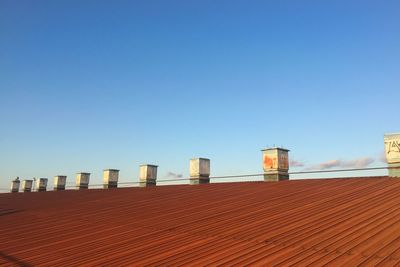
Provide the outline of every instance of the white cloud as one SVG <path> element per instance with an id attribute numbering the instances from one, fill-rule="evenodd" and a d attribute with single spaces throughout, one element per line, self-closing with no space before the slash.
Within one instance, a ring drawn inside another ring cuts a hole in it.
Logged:
<path id="1" fill-rule="evenodd" d="M 369 157 L 361 157 L 363 158 L 359 158 L 351 160 L 343 160 L 339 159 L 331 160 L 314 165 L 306 169 L 313 170 L 325 170 L 335 168 L 363 168 L 367 167 L 375 161 L 373 158 Z"/>
<path id="2" fill-rule="evenodd" d="M 164 176 L 167 178 L 183 178 L 183 175 L 182 174 L 178 174 L 170 171 Z"/>
<path id="3" fill-rule="evenodd" d="M 292 167 L 304 167 L 305 164 L 303 164 L 305 163 L 300 161 L 294 160 L 290 160 L 289 166 Z"/>

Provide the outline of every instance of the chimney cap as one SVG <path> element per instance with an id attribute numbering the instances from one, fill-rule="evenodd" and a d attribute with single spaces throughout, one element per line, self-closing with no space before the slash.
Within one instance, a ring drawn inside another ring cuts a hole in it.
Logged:
<path id="1" fill-rule="evenodd" d="M 384 136 L 386 137 L 399 136 L 400 134 L 400 132 L 396 132 L 398 133 L 385 133 Z"/>
<path id="2" fill-rule="evenodd" d="M 278 147 L 274 147 L 270 148 L 266 148 L 261 150 L 261 151 L 276 150 L 280 150 L 289 152 L 290 150 L 284 148 Z"/>
<path id="3" fill-rule="evenodd" d="M 121 170 L 115 169 L 105 169 L 102 171 L 119 171 Z"/>
<path id="4" fill-rule="evenodd" d="M 142 164 L 139 166 L 147 166 L 154 167 L 158 167 L 158 165 L 150 164 Z"/>
<path id="5" fill-rule="evenodd" d="M 84 172 L 79 172 L 76 174 L 80 174 L 89 175 L 92 173 Z"/>
<path id="6" fill-rule="evenodd" d="M 190 160 L 211 160 L 208 158 L 198 157 L 197 158 L 193 158 Z"/>

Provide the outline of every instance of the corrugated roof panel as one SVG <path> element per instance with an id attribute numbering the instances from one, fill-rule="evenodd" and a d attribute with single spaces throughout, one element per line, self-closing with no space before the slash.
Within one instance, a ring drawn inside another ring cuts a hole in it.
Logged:
<path id="1" fill-rule="evenodd" d="M 283 265 L 353 265 L 400 264 L 400 180 L 384 177 L 369 178 L 302 180 L 272 183 L 254 182 L 207 184 L 194 186 L 185 185 L 144 188 L 128 188 L 108 190 L 89 190 L 10 194 L 0 194 L 0 264 L 57 266 L 74 265 L 193 265 Z"/>

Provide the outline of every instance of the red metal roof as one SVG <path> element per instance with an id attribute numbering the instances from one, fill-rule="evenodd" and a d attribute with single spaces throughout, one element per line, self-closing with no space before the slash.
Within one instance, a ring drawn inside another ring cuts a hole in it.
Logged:
<path id="1" fill-rule="evenodd" d="M 366 178 L 303 180 L 277 182 L 246 182 L 211 184 L 191 186 L 187 185 L 163 186 L 148 188 L 125 188 L 121 189 L 66 191 L 11 194 L 0 194 L 0 264 L 37 266 L 108 265 L 186 265 L 199 266 L 208 264 L 245 265 L 319 265 L 328 264 L 335 266 L 346 265 L 400 265 L 400 179 L 381 178 Z"/>

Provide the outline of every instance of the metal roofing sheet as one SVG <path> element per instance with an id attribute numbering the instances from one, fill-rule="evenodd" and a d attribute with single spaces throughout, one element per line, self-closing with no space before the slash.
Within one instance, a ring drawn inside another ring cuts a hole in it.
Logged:
<path id="1" fill-rule="evenodd" d="M 301 180 L 270 183 L 258 182 L 245 182 L 196 185 L 180 185 L 145 188 L 130 188 L 102 190 L 89 190 L 7 194 L 0 194 L 0 264 L 33 266 L 110 265 L 236 265 L 324 265 L 400 265 L 400 179 L 379 177 L 371 178 Z"/>

